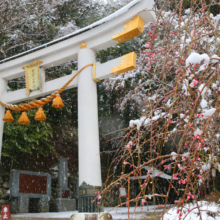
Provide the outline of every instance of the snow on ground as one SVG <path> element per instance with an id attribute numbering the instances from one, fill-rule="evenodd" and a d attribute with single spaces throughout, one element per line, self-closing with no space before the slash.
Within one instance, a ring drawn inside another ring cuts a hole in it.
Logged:
<path id="1" fill-rule="evenodd" d="M 163 219 L 166 220 L 175 220 L 180 219 L 180 215 L 181 217 L 181 219 L 190 220 L 200 220 L 200 217 L 198 209 L 196 203 L 192 204 L 192 203 L 185 205 L 183 209 L 182 214 L 181 213 L 176 207 L 171 209 L 165 214 Z M 220 220 L 220 207 L 218 204 L 214 203 L 209 203 L 206 201 L 199 201 L 198 204 L 200 208 L 200 212 L 201 214 L 202 220 Z"/>
<path id="2" fill-rule="evenodd" d="M 11 215 L 12 219 L 15 218 L 70 218 L 72 214 L 76 214 L 79 212 L 77 211 L 68 211 L 64 212 L 53 212 L 37 213 L 31 213 L 17 214 L 13 214 Z"/>
<path id="3" fill-rule="evenodd" d="M 136 207 L 131 207 L 129 208 L 130 216 L 129 214 L 130 219 L 140 219 L 146 217 L 146 214 L 149 213 L 149 215 L 153 215 L 154 210 L 156 216 L 158 212 L 162 212 L 163 210 L 163 208 L 158 209 L 157 206 L 143 206 L 145 207 L 140 207 L 134 208 Z M 112 216 L 113 220 L 122 219 L 128 219 L 128 208 L 126 207 L 115 208 L 114 210 L 110 211 L 112 209 L 114 209 L 111 207 L 105 207 L 104 210 L 106 212 L 111 211 L 110 212 L 109 212 Z"/>
<path id="4" fill-rule="evenodd" d="M 38 213 L 34 213 L 18 214 L 14 214 L 13 213 L 12 218 L 36 218 L 61 218 L 66 219 L 64 218 L 69 218 L 74 214 L 78 214 L 78 211 L 70 211 L 66 212 L 58 212 Z M 130 210 L 130 219 L 138 219 L 146 217 L 146 214 L 149 213 L 149 215 L 152 215 L 155 210 L 155 214 L 156 216 L 159 211 L 161 213 L 163 210 L 163 208 L 159 208 L 158 210 L 158 206 L 146 206 L 142 207 L 137 207 L 135 210 L 135 207 L 130 207 L 129 212 Z M 112 215 L 113 219 L 128 219 L 128 208 L 126 207 L 115 208 L 115 209 L 112 207 L 105 207 L 104 210 L 105 213 L 109 212 Z M 166 206 L 169 207 L 169 206 L 170 205 Z"/>
<path id="5" fill-rule="evenodd" d="M 220 205 L 213 203 L 209 203 L 205 201 L 199 201 L 198 204 L 200 208 L 200 212 L 203 220 L 220 220 Z M 163 212 L 163 208 L 158 208 L 158 206 L 146 206 L 142 207 L 137 207 L 135 210 L 135 207 L 130 207 L 129 212 L 130 210 L 130 219 L 133 220 L 144 218 L 151 215 L 159 215 Z M 67 212 L 56 212 L 40 213 L 36 213 L 18 214 L 12 215 L 12 219 L 15 218 L 45 218 L 57 218 L 68 219 L 74 214 L 78 214 L 78 211 L 71 211 Z M 183 213 L 181 217 L 181 220 L 185 218 L 185 220 L 200 220 L 200 216 L 195 202 L 194 204 L 190 203 L 190 204 L 185 205 L 183 209 Z M 128 219 L 128 208 L 126 207 L 115 208 L 111 207 L 105 207 L 104 210 L 105 213 L 109 212 L 112 216 L 114 220 L 124 219 Z M 163 220 L 178 220 L 181 214 L 177 207 L 171 208 L 171 205 L 167 205 L 167 208 L 170 208 L 164 216 Z"/>

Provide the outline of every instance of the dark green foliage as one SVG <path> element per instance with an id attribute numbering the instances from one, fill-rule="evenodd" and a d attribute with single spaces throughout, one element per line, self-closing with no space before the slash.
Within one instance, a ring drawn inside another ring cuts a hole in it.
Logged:
<path id="1" fill-rule="evenodd" d="M 4 130 L 4 137 L 2 153 L 3 160 L 9 161 L 13 161 L 14 165 L 11 164 L 12 168 L 29 169 L 29 168 L 33 170 L 37 167 L 37 163 L 34 163 L 40 158 L 45 161 L 52 159 L 55 155 L 55 150 L 51 142 L 52 136 L 52 130 L 51 126 L 47 121 L 43 122 L 39 122 L 34 120 L 35 115 L 38 109 L 33 109 L 28 111 L 28 116 L 31 122 L 29 125 L 21 125 L 17 122 L 22 112 L 13 112 L 13 116 L 16 120 L 12 123 L 5 123 Z M 35 164 L 35 166 L 28 166 L 31 164 Z"/>
<path id="2" fill-rule="evenodd" d="M 110 14 L 114 11 L 118 9 L 119 7 L 113 5 L 107 4 L 103 4 L 103 2 L 86 0 L 71 0 L 65 2 L 61 5 L 58 6 L 56 14 L 58 19 L 55 20 L 55 24 L 64 26 L 67 23 L 74 20 L 77 26 L 81 28 L 89 25 L 105 17 Z"/>
<path id="3" fill-rule="evenodd" d="M 135 52 L 137 53 L 139 52 L 144 41 L 144 36 L 139 36 L 141 37 L 137 37 L 134 39 L 132 39 L 126 42 L 124 42 L 118 45 L 108 48 L 105 50 L 99 51 L 96 56 L 97 60 L 98 61 L 102 63 L 106 62 L 109 60 L 111 60 L 124 55 L 131 52 Z"/>

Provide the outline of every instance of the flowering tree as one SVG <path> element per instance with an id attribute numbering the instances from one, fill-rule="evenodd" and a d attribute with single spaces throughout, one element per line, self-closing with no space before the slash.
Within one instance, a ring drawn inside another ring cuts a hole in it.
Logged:
<path id="1" fill-rule="evenodd" d="M 219 86 L 220 82 L 219 67 L 220 58 L 219 43 L 219 25 L 220 15 L 215 15 L 212 7 L 219 8 L 219 4 L 214 1 L 198 1 L 192 0 L 188 8 L 184 4 L 184 1 L 165 1 L 156 3 L 155 10 L 157 17 L 156 21 L 151 23 L 145 30 L 148 35 L 138 57 L 137 69 L 102 82 L 108 92 L 120 94 L 115 106 L 122 113 L 129 104 L 133 109 L 137 109 L 140 118 L 130 120 L 129 127 L 124 130 L 121 137 L 116 151 L 105 187 L 101 194 L 111 191 L 116 185 L 128 187 L 127 205 L 135 201 L 137 206 L 141 200 L 141 205 L 145 205 L 149 196 L 155 201 L 159 198 L 164 198 L 164 214 L 170 193 L 173 189 L 177 195 L 176 204 L 177 215 L 166 219 L 185 218 L 193 210 L 198 209 L 198 214 L 202 219 L 204 210 L 199 208 L 201 186 L 208 188 L 211 180 L 219 168 L 219 138 L 220 134 L 219 123 Z M 167 179 L 168 183 L 168 190 L 159 194 L 154 191 L 155 187 L 149 187 L 151 183 L 155 184 L 155 176 L 152 171 L 156 169 L 160 170 L 157 176 L 164 175 L 168 170 L 172 171 L 171 180 Z M 132 198 L 130 196 L 130 182 L 135 178 L 139 181 L 140 191 L 138 195 Z M 184 205 L 193 200 L 196 205 L 192 207 Z M 118 167 L 121 167 L 120 175 L 116 175 Z M 159 3 L 160 9 L 156 7 Z M 145 174 L 145 179 L 141 178 Z"/>

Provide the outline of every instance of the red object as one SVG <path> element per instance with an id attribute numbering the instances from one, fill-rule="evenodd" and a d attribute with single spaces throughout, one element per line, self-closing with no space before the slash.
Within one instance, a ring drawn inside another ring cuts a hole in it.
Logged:
<path id="1" fill-rule="evenodd" d="M 1 219 L 4 220 L 10 220 L 11 216 L 10 218 L 10 205 L 2 205 L 1 208 Z"/>
<path id="2" fill-rule="evenodd" d="M 64 190 L 62 192 L 62 198 L 70 198 L 70 191 Z"/>
<path id="3" fill-rule="evenodd" d="M 20 174 L 19 179 L 19 193 L 30 193 L 43 194 L 47 194 L 47 177 L 45 176 L 41 176 L 25 174 Z"/>

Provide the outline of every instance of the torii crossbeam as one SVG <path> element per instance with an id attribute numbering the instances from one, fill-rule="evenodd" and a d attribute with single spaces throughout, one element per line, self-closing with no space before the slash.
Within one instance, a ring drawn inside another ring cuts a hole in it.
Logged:
<path id="1" fill-rule="evenodd" d="M 124 24 L 138 15 L 142 18 L 145 24 L 154 20 L 155 16 L 154 12 L 149 10 L 153 8 L 154 0 L 134 0 L 123 8 L 107 17 L 91 25 L 73 33 L 33 49 L 1 61 L 0 62 L 0 99 L 2 102 L 15 103 L 43 96 L 52 93 L 58 89 L 70 79 L 72 75 L 65 76 L 51 81 L 45 82 L 45 71 L 46 69 L 78 58 L 78 70 L 88 64 L 96 62 L 95 57 L 95 52 L 105 49 L 118 43 L 111 38 L 118 33 L 115 37 L 119 43 L 126 40 L 121 38 L 119 32 L 126 32 L 126 28 L 131 24 L 127 24 L 124 30 Z M 97 92 L 96 82 L 93 76 L 93 67 L 91 66 L 83 70 L 66 89 L 78 87 L 78 130 L 79 144 L 78 148 L 79 156 L 79 185 L 81 186 L 83 182 L 95 187 L 102 187 L 101 173 L 98 119 Z M 42 60 L 41 71 L 41 91 L 37 90 L 32 92 L 27 97 L 25 88 L 11 92 L 7 92 L 7 81 L 24 76 L 24 71 L 21 67 L 35 60 Z M 128 61 L 122 57 L 118 58 L 96 66 L 96 79 L 101 80 L 112 77 L 112 72 L 114 66 L 116 68 L 121 65 L 119 73 L 127 70 L 124 64 L 119 62 Z M 3 106 L 0 106 L 0 154 L 1 152 L 3 128 L 4 124 L 2 120 L 5 110 Z"/>

